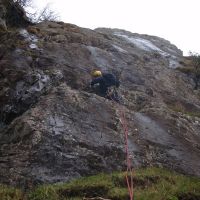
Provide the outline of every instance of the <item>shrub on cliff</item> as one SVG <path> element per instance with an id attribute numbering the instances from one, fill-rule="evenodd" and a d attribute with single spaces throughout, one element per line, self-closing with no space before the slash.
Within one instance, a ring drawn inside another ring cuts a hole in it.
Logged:
<path id="1" fill-rule="evenodd" d="M 195 85 L 194 89 L 198 89 L 200 80 L 200 54 L 196 53 L 190 52 L 190 56 L 192 60 L 192 64 L 194 69 L 193 74 L 194 72 L 194 79 Z"/>
<path id="2" fill-rule="evenodd" d="M 36 10 L 33 5 L 34 4 L 34 0 L 12 0 L 16 3 L 14 4 L 21 6 L 25 11 L 27 16 L 30 20 L 32 22 L 37 23 L 43 21 L 57 21 L 59 18 L 58 14 L 51 9 L 50 8 L 50 4 L 48 4 L 43 8 L 40 10 Z"/>

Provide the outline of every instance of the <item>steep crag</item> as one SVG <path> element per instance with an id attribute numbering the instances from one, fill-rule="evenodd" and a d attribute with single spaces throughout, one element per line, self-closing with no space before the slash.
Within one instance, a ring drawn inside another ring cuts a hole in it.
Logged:
<path id="1" fill-rule="evenodd" d="M 129 149 L 134 167 L 153 166 L 165 167 L 185 173 L 200 176 L 200 95 L 199 90 L 193 90 L 194 84 L 193 80 L 176 69 L 184 66 L 186 58 L 182 57 L 182 52 L 168 41 L 157 37 L 132 33 L 123 30 L 100 28 L 92 30 L 61 22 L 43 22 L 35 25 L 30 25 L 26 28 L 17 28 L 0 35 L 0 148 L 0 181 L 4 183 L 28 187 L 34 184 L 65 181 L 84 175 L 94 174 L 104 171 L 108 172 L 125 169 L 125 159 L 123 130 L 121 124 L 121 112 L 125 113 L 129 131 Z M 112 72 L 120 78 L 121 84 L 119 91 L 122 101 L 121 105 L 92 93 L 87 87 L 91 79 L 90 72 L 94 69 L 99 69 L 106 72 Z"/>

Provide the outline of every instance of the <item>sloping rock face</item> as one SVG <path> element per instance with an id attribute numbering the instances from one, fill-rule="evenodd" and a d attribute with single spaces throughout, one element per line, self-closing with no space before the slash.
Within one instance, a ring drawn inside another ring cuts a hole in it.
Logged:
<path id="1" fill-rule="evenodd" d="M 198 90 L 193 90 L 194 83 L 191 79 L 176 69 L 184 64 L 182 52 L 169 42 L 157 37 L 132 33 L 123 30 L 102 28 L 94 30 L 84 29 L 71 24 L 59 22 L 45 22 L 23 29 L 18 29 L 5 35 L 1 36 L 0 61 L 0 162 L 0 179 L 2 183 L 17 185 L 23 187 L 30 187 L 36 184 L 67 181 L 80 176 L 126 169 L 126 163 L 124 133 L 123 124 L 127 123 L 129 153 L 132 161 L 133 167 L 156 166 L 164 167 L 188 174 L 200 176 L 200 117 L 200 95 Z M 112 72 L 120 78 L 121 84 L 119 91 L 122 101 L 121 105 L 99 96 L 89 90 L 87 85 L 91 82 L 90 72 L 96 68 L 105 72 Z"/>

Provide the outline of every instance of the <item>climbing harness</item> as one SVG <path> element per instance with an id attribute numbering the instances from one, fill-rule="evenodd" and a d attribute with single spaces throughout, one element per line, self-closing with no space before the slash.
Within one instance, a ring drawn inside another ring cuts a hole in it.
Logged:
<path id="1" fill-rule="evenodd" d="M 108 88 L 107 95 L 104 97 L 106 98 L 119 103 L 120 101 L 118 93 L 116 86 L 112 86 Z"/>
<path id="2" fill-rule="evenodd" d="M 134 200 L 133 185 L 133 172 L 131 164 L 131 161 L 129 153 L 128 142 L 128 126 L 125 115 L 125 112 L 119 104 L 117 105 L 116 101 L 112 97 L 111 93 L 108 93 L 109 96 L 111 100 L 115 103 L 116 103 L 119 113 L 120 117 L 120 122 L 121 122 L 124 134 L 125 147 L 126 157 L 126 163 L 127 167 L 126 172 L 126 181 L 128 189 L 130 200 Z"/>

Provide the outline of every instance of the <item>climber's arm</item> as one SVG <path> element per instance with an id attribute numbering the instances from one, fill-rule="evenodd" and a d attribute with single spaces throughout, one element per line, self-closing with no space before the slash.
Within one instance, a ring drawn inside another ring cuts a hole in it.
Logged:
<path id="1" fill-rule="evenodd" d="M 101 83 L 103 79 L 102 77 L 98 77 L 94 79 L 91 81 L 91 86 L 93 86 L 98 83 Z"/>

